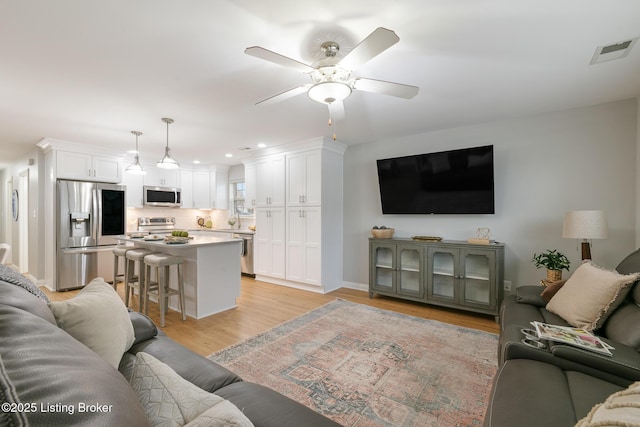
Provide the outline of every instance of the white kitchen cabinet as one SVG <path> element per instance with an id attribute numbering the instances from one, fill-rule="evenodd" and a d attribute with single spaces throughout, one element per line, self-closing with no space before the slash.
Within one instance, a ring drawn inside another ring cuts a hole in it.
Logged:
<path id="1" fill-rule="evenodd" d="M 208 209 L 212 208 L 211 201 L 211 183 L 210 172 L 207 170 L 192 170 L 180 169 L 180 184 L 182 200 L 182 208 L 187 208 Z"/>
<path id="2" fill-rule="evenodd" d="M 217 165 L 216 168 L 211 170 L 209 179 L 210 191 L 209 196 L 211 201 L 210 206 L 211 208 L 224 210 L 229 208 L 229 190 L 228 185 L 229 181 L 228 177 L 229 167 Z"/>
<path id="3" fill-rule="evenodd" d="M 257 278 L 264 281 L 322 292 L 328 292 L 343 286 L 342 228 L 343 194 L 343 157 L 346 146 L 328 138 L 317 138 L 279 147 L 279 156 L 273 154 L 255 159 L 256 175 L 256 234 L 255 249 Z M 284 251 L 280 252 L 281 241 L 260 236 L 262 227 L 273 228 L 267 213 L 282 206 L 285 210 L 282 226 L 285 231 Z M 284 265 L 284 278 L 273 273 L 274 258 L 276 265 Z M 283 200 L 275 195 L 274 186 L 282 189 Z M 281 263 L 279 257 L 282 252 L 284 259 Z"/>
<path id="4" fill-rule="evenodd" d="M 322 159 L 322 151 L 319 149 L 291 154 L 286 154 L 286 202 L 287 206 L 321 205 Z"/>
<path id="5" fill-rule="evenodd" d="M 179 171 L 179 179 L 181 191 L 181 208 L 193 208 L 193 187 L 192 183 L 193 175 L 193 171 L 181 168 Z"/>
<path id="6" fill-rule="evenodd" d="M 284 155 L 275 155 L 259 159 L 256 163 L 256 207 L 279 206 L 284 206 L 285 202 L 285 160 Z"/>
<path id="7" fill-rule="evenodd" d="M 211 180 L 209 171 L 199 170 L 194 170 L 192 176 L 192 207 L 200 209 L 208 209 L 212 208 L 211 195 Z"/>
<path id="8" fill-rule="evenodd" d="M 245 186 L 245 207 L 253 210 L 256 206 L 256 196 L 257 174 L 257 168 L 255 162 L 244 162 Z"/>
<path id="9" fill-rule="evenodd" d="M 321 286 L 322 259 L 321 244 L 322 240 L 321 213 L 321 207 L 296 207 L 287 209 L 286 226 L 287 231 L 286 250 L 286 279 L 317 286 Z"/>
<path id="10" fill-rule="evenodd" d="M 144 185 L 149 186 L 174 187 L 180 187 L 180 169 L 164 169 L 153 166 L 145 166 L 144 166 L 147 173 L 144 177 Z"/>
<path id="11" fill-rule="evenodd" d="M 260 208 L 256 209 L 256 230 L 254 238 L 254 248 L 255 252 L 254 267 L 256 275 L 263 275 L 275 278 L 285 279 L 285 207 L 272 207 L 270 208 Z"/>
<path id="12" fill-rule="evenodd" d="M 124 172 L 122 182 L 126 187 L 126 199 L 127 207 L 134 208 L 139 208 L 143 207 L 143 195 L 144 175 L 137 175 Z"/>
<path id="13" fill-rule="evenodd" d="M 56 152 L 56 162 L 57 178 L 73 179 L 104 182 L 120 183 L 122 180 L 122 161 L 119 157 L 96 155 L 60 150 Z"/>

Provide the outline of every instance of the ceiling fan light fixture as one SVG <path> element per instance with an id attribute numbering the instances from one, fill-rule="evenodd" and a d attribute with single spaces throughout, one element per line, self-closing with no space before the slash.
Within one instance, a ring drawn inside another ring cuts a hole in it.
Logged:
<path id="1" fill-rule="evenodd" d="M 139 160 L 138 141 L 138 137 L 143 133 L 138 131 L 132 131 L 130 132 L 136 136 L 136 146 L 134 162 L 125 169 L 125 172 L 136 175 L 146 175 L 146 172 L 141 164 L 140 164 Z"/>
<path id="2" fill-rule="evenodd" d="M 157 162 L 156 166 L 163 169 L 179 169 L 179 163 L 171 155 L 169 144 L 169 124 L 173 123 L 173 119 L 167 118 L 162 118 L 162 121 L 167 124 L 167 140 L 164 157 L 158 162 Z"/>
<path id="3" fill-rule="evenodd" d="M 352 89 L 347 83 L 332 81 L 328 81 L 315 84 L 308 89 L 307 94 L 309 98 L 319 103 L 330 104 L 336 101 L 342 101 L 351 95 Z"/>

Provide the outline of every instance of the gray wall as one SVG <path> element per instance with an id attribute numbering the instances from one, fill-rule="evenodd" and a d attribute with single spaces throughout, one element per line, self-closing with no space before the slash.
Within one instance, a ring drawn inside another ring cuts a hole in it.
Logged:
<path id="1" fill-rule="evenodd" d="M 563 215 L 568 210 L 599 209 L 606 211 L 609 227 L 609 239 L 593 241 L 592 256 L 596 264 L 613 269 L 624 256 L 636 248 L 636 188 L 637 102 L 636 98 L 630 100 L 536 116 L 432 132 L 349 147 L 345 155 L 344 262 L 344 281 L 347 286 L 358 287 L 368 283 L 368 239 L 372 225 L 384 225 L 396 228 L 396 236 L 434 235 L 453 240 L 464 240 L 475 235 L 477 227 L 489 227 L 492 231 L 492 239 L 506 243 L 505 279 L 513 282 L 514 286 L 536 283 L 544 276 L 544 271 L 537 271 L 530 261 L 533 253 L 548 249 L 558 249 L 567 255 L 572 262 L 571 272 L 579 265 L 580 255 L 577 241 L 561 238 Z M 375 159 L 483 145 L 494 144 L 496 215 L 382 215 Z"/>

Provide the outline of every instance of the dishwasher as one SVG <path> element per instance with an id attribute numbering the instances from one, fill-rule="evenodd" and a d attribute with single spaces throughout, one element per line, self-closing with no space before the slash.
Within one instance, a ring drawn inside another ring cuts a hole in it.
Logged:
<path id="1" fill-rule="evenodd" d="M 253 252 L 253 234 L 235 233 L 233 235 L 233 239 L 242 239 L 241 266 L 241 273 L 246 276 L 255 277 L 254 269 Z"/>

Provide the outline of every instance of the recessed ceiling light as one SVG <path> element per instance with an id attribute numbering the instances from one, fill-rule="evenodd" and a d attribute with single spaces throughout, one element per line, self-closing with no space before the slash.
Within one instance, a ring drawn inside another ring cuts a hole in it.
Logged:
<path id="1" fill-rule="evenodd" d="M 230 158 L 234 156 L 230 153 L 229 153 L 225 154 L 226 159 L 227 158 Z"/>
<path id="2" fill-rule="evenodd" d="M 195 160 L 194 159 L 193 164 L 199 164 L 202 163 L 198 160 Z"/>
<path id="3" fill-rule="evenodd" d="M 259 148 L 265 148 L 266 146 L 266 144 L 264 143 L 260 143 L 256 146 Z"/>

